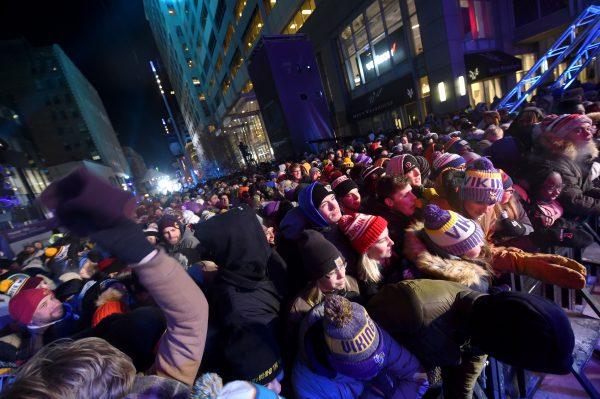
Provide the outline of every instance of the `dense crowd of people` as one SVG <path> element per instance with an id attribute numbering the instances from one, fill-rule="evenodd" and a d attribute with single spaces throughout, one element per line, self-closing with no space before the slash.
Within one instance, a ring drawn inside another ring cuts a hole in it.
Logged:
<path id="1" fill-rule="evenodd" d="M 0 331 L 0 364 L 14 379 L 0 394 L 0 398 L 257 398 L 420 398 L 429 390 L 441 389 L 447 398 L 470 398 L 488 356 L 512 366 L 545 373 L 568 374 L 573 358 L 574 335 L 564 311 L 550 299 L 509 289 L 511 272 L 571 290 L 584 288 L 587 269 L 575 260 L 551 253 L 553 247 L 585 249 L 594 239 L 583 224 L 588 217 L 600 216 L 600 164 L 596 142 L 600 113 L 597 85 L 584 84 L 563 92 L 541 93 L 515 115 L 480 104 L 476 108 L 440 118 L 428 117 L 423 125 L 372 134 L 345 144 L 333 143 L 324 151 L 279 164 L 266 164 L 176 193 L 134 197 L 83 169 L 53 183 L 41 196 L 41 202 L 53 212 L 61 226 L 47 242 L 33 242 L 14 258 L 1 260 L 0 290 L 13 320 Z"/>

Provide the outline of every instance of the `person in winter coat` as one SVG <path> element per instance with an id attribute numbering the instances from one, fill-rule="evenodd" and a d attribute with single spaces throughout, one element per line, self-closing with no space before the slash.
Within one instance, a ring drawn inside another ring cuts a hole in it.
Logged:
<path id="1" fill-rule="evenodd" d="M 529 175 L 531 198 L 530 217 L 535 228 L 532 238 L 540 247 L 559 246 L 583 249 L 593 243 L 593 238 L 577 221 L 563 217 L 564 212 L 563 208 L 557 200 L 564 187 L 561 175 L 552 169 L 542 167 L 535 170 Z"/>
<path id="2" fill-rule="evenodd" d="M 200 243 L 192 231 L 179 221 L 175 216 L 165 215 L 158 222 L 158 230 L 163 239 L 162 241 L 168 254 L 175 257 L 186 268 L 190 265 L 200 260 L 198 249 Z"/>
<path id="3" fill-rule="evenodd" d="M 339 224 L 340 229 L 348 238 L 351 242 L 354 249 L 359 255 L 359 261 L 354 265 L 350 265 L 349 273 L 357 278 L 361 292 L 365 298 L 371 297 L 379 288 L 384 282 L 386 278 L 391 276 L 395 270 L 390 270 L 389 261 L 392 255 L 392 249 L 394 242 L 390 239 L 386 220 L 381 217 L 357 213 L 350 215 L 345 215 L 340 219 Z"/>
<path id="4" fill-rule="evenodd" d="M 481 227 L 474 221 L 466 218 L 455 212 L 443 210 L 435 205 L 428 205 L 424 211 L 424 222 L 418 222 L 409 227 L 408 231 L 420 238 L 420 242 L 425 244 L 427 251 L 419 251 L 414 264 L 416 278 L 433 278 L 457 282 L 478 291 L 487 292 L 491 283 L 493 275 L 490 263 L 491 259 L 490 249 L 486 246 Z"/>
<path id="5" fill-rule="evenodd" d="M 412 188 L 413 194 L 417 197 L 429 201 L 435 194 L 435 190 L 429 187 L 430 183 L 427 179 L 428 176 L 424 176 L 421 165 L 428 167 L 427 160 L 423 157 L 419 157 L 408 154 L 403 154 L 398 156 L 391 158 L 386 165 L 386 176 L 399 177 L 406 177 Z"/>
<path id="6" fill-rule="evenodd" d="M 453 399 L 472 398 L 473 388 L 485 364 L 486 354 L 504 363 L 528 370 L 546 373 L 563 374 L 569 373 L 573 359 L 574 337 L 569 321 L 561 308 L 545 298 L 520 292 L 501 292 L 491 295 L 472 290 L 459 283 L 447 281 L 422 279 L 405 281 L 384 286 L 376 296 L 372 298 L 367 307 L 374 320 L 397 341 L 402 343 L 417 356 L 427 371 L 441 366 L 444 397 Z"/>
<path id="7" fill-rule="evenodd" d="M 558 200 L 562 206 L 567 217 L 592 215 L 596 216 L 600 215 L 600 189 L 594 187 L 593 182 L 600 173 L 600 165 L 594 161 L 599 154 L 593 139 L 595 129 L 591 120 L 586 115 L 572 114 L 559 116 L 550 115 L 545 118 L 540 125 L 542 131 L 539 141 L 542 152 L 541 158 L 534 162 L 545 166 L 550 167 L 561 175 L 564 187 Z"/>
<path id="8" fill-rule="evenodd" d="M 313 307 L 322 302 L 327 294 L 334 293 L 345 297 L 353 301 L 361 303 L 360 290 L 357 282 L 353 277 L 346 274 L 347 263 L 338 250 L 318 232 L 313 230 L 307 230 L 302 233 L 300 248 L 304 267 L 310 277 L 310 282 L 301 293 L 293 300 L 288 319 L 289 328 L 287 332 L 297 332 L 297 328 L 305 314 L 309 312 Z"/>
<path id="9" fill-rule="evenodd" d="M 277 337 L 279 333 L 279 315 L 281 303 L 287 294 L 286 289 L 286 266 L 277 253 L 269 244 L 254 211 L 246 205 L 240 205 L 223 214 L 214 217 L 198 225 L 195 234 L 202 244 L 202 257 L 218 265 L 218 275 L 212 293 L 214 300 L 214 316 L 220 327 L 227 329 L 241 325 L 254 323 L 269 326 Z"/>
<path id="10" fill-rule="evenodd" d="M 44 395 L 54 397 L 74 396 L 91 397 L 122 398 L 128 395 L 147 395 L 151 392 L 174 396 L 188 391 L 196 376 L 203 355 L 208 319 L 208 305 L 203 294 L 184 270 L 161 250 L 155 249 L 145 238 L 141 228 L 128 219 L 135 203 L 130 194 L 119 190 L 84 169 L 79 169 L 60 181 L 53 183 L 42 195 L 42 200 L 47 207 L 53 210 L 63 225 L 80 236 L 91 235 L 93 240 L 122 260 L 133 265 L 140 281 L 150 292 L 155 301 L 165 314 L 168 326 L 158 345 L 155 362 L 149 370 L 137 370 L 149 375 L 136 374 L 136 370 L 129 358 L 102 339 L 94 338 L 62 342 L 46 347 L 20 369 L 13 384 L 0 395 L 3 398 Z"/>
<path id="11" fill-rule="evenodd" d="M 289 263 L 290 279 L 296 283 L 295 290 L 300 290 L 308 281 L 308 277 L 302 267 L 301 262 L 301 255 L 298 248 L 298 241 L 302 232 L 307 229 L 317 230 L 338 249 L 349 264 L 356 264 L 358 257 L 346 236 L 339 229 L 337 224 L 343 214 L 333 192 L 321 183 L 316 182 L 302 188 L 298 194 L 298 200 L 299 206 L 292 209 L 285 215 L 280 224 L 280 236 L 275 245 L 282 250 L 282 257 Z"/>
<path id="12" fill-rule="evenodd" d="M 438 190 L 445 194 L 448 198 L 438 198 L 437 205 L 444 209 L 451 210 L 479 223 L 487 240 L 495 219 L 494 208 L 496 204 L 503 196 L 503 188 L 501 174 L 493 166 L 487 158 L 482 158 L 470 164 L 464 174 L 461 170 L 446 169 L 440 177 L 439 181 L 446 186 Z M 573 260 L 561 256 L 536 253 L 529 253 L 513 247 L 491 246 L 492 258 L 491 264 L 495 273 L 501 273 L 512 272 L 529 276 L 544 282 L 567 288 L 579 289 L 585 286 L 585 277 L 587 273 L 584 266 Z M 420 252 L 427 248 L 415 234 L 405 234 L 405 254 L 413 263 Z"/>
<path id="13" fill-rule="evenodd" d="M 303 321 L 301 328 L 299 356 L 294 366 L 292 378 L 295 394 L 298 399 L 392 398 L 421 398 L 426 387 L 419 363 L 411 353 L 400 345 L 372 320 L 364 307 L 336 295 L 326 296 L 325 302 L 313 308 Z"/>

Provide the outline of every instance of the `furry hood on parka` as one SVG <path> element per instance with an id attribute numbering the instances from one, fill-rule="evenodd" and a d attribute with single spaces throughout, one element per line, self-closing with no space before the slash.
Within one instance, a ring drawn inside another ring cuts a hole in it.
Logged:
<path id="1" fill-rule="evenodd" d="M 404 253 L 407 258 L 412 261 L 418 270 L 429 278 L 451 281 L 476 289 L 487 286 L 492 276 L 491 267 L 485 262 L 478 260 L 470 261 L 462 258 L 454 257 L 445 258 L 431 252 L 421 238 L 420 233 L 424 228 L 423 222 L 417 222 L 408 228 L 407 227 L 404 244 Z"/>

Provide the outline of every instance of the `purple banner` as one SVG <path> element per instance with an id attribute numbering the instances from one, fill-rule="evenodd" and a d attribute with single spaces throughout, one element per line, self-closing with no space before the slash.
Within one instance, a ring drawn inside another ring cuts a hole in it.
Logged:
<path id="1" fill-rule="evenodd" d="M 9 243 L 11 243 L 19 241 L 50 231 L 58 225 L 55 219 L 50 219 L 37 222 L 33 223 L 9 230 L 2 231 L 2 234 L 5 236 Z"/>

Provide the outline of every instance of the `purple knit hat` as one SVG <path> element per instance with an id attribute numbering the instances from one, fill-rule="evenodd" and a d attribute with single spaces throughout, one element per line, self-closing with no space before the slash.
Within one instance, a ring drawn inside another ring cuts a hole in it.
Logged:
<path id="1" fill-rule="evenodd" d="M 372 158 L 365 154 L 359 153 L 357 156 L 356 154 L 355 163 L 363 163 L 368 165 L 372 164 L 373 161 Z"/>
<path id="2" fill-rule="evenodd" d="M 484 243 L 484 239 L 482 230 L 478 223 L 472 220 L 466 218 L 455 212 L 444 210 L 435 205 L 426 205 L 424 212 L 424 222 L 425 226 L 424 230 L 431 243 L 440 249 L 452 255 L 458 256 L 462 255 L 471 249 Z"/>
<path id="3" fill-rule="evenodd" d="M 379 328 L 369 316 L 365 308 L 338 295 L 329 295 L 325 298 L 324 309 L 325 316 L 323 321 L 325 342 L 329 350 L 327 355 L 329 362 L 333 369 L 342 374 L 360 380 L 369 380 L 376 376 L 382 369 L 385 362 L 385 348 L 384 341 L 380 336 Z"/>
<path id="4" fill-rule="evenodd" d="M 278 210 L 280 205 L 280 201 L 270 201 L 263 204 L 263 214 L 268 217 L 272 216 L 276 215 L 275 214 Z"/>
<path id="5" fill-rule="evenodd" d="M 432 165 L 432 178 L 436 178 L 444 169 L 449 168 L 457 168 L 461 166 L 466 164 L 466 160 L 461 156 L 456 154 L 450 153 L 441 153 L 433 160 Z"/>
<path id="6" fill-rule="evenodd" d="M 480 158 L 469 164 L 465 173 L 465 178 L 460 189 L 460 197 L 463 201 L 468 200 L 476 202 L 485 203 L 492 205 L 500 201 L 504 192 L 501 174 L 493 165 L 489 159 L 485 158 Z"/>

